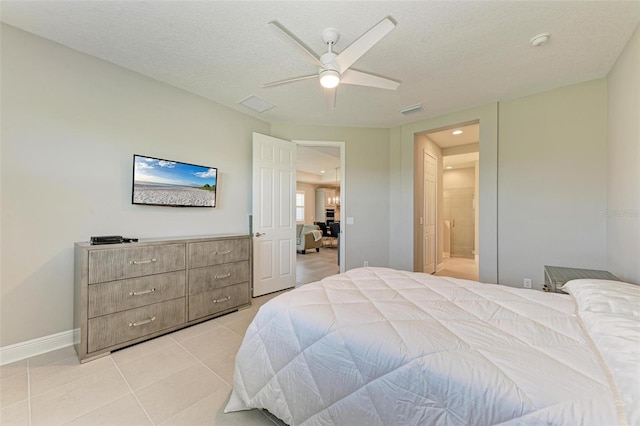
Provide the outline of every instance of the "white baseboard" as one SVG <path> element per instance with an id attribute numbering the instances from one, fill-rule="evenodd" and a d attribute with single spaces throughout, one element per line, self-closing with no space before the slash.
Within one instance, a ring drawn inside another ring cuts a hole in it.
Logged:
<path id="1" fill-rule="evenodd" d="M 443 252 L 443 258 L 449 258 L 450 256 L 450 252 Z"/>
<path id="2" fill-rule="evenodd" d="M 436 273 L 442 270 L 443 268 L 444 270 L 444 265 L 442 262 L 441 264 L 437 264 L 436 269 Z"/>
<path id="3" fill-rule="evenodd" d="M 55 334 L 3 347 L 0 348 L 0 365 L 3 365 L 18 361 L 38 355 L 73 345 L 79 341 L 79 329 L 70 330 Z"/>

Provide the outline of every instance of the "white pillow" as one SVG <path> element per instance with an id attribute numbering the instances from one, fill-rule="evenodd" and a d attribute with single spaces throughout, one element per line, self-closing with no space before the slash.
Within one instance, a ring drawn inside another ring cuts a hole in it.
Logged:
<path id="1" fill-rule="evenodd" d="M 578 308 L 578 314 L 600 352 L 616 383 L 618 391 L 623 403 L 627 424 L 640 425 L 640 360 L 640 286 L 616 281 L 581 279 L 567 282 L 562 288 L 574 297 Z"/>
<path id="2" fill-rule="evenodd" d="M 640 318 L 640 286 L 617 281 L 588 279 L 580 279 L 567 282 L 561 289 L 572 295 L 576 301 L 579 311 L 614 314 Z"/>

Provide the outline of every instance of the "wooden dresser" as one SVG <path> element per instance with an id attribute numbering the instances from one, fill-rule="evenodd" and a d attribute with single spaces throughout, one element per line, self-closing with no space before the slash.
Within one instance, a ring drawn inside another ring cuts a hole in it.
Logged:
<path id="1" fill-rule="evenodd" d="M 74 327 L 80 331 L 80 341 L 75 346 L 81 363 L 105 355 L 116 349 L 146 340 L 250 305 L 252 271 L 250 235 L 226 235 L 206 237 L 163 239 L 108 245 L 91 245 L 85 242 L 75 244 L 75 273 Z"/>

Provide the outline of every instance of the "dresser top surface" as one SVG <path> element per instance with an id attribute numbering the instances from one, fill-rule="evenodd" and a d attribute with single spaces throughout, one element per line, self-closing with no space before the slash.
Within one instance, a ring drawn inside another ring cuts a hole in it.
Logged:
<path id="1" fill-rule="evenodd" d="M 232 233 L 228 234 L 220 234 L 196 236 L 181 236 L 157 238 L 141 238 L 138 242 L 134 242 L 110 244 L 96 244 L 94 245 L 87 241 L 80 242 L 76 242 L 74 246 L 90 249 L 128 248 L 146 245 L 181 243 L 189 243 L 216 240 L 250 238 L 251 234 L 239 234 Z"/>

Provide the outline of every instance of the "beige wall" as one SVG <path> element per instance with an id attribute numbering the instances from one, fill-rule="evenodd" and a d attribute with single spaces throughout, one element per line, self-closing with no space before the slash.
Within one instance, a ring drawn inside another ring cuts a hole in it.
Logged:
<path id="1" fill-rule="evenodd" d="M 524 278 L 532 278 L 534 288 L 541 288 L 544 281 L 544 265 L 564 266 L 593 269 L 606 269 L 606 222 L 605 218 L 607 182 L 607 92 L 605 79 L 599 79 L 514 100 L 500 103 L 499 128 L 498 237 L 499 283 L 522 288 Z"/>
<path id="2" fill-rule="evenodd" d="M 471 167 L 472 168 L 462 168 L 456 169 L 444 170 L 443 175 L 443 189 L 468 188 L 475 188 L 475 169 Z"/>
<path id="3" fill-rule="evenodd" d="M 640 25 L 631 38 L 608 76 L 608 179 L 607 194 L 607 256 L 608 270 L 618 277 L 636 284 L 640 284 Z"/>
<path id="4" fill-rule="evenodd" d="M 419 217 L 415 215 L 414 204 L 415 155 L 415 135 L 469 123 L 480 122 L 480 134 L 479 149 L 480 155 L 479 188 L 480 228 L 479 242 L 480 246 L 479 273 L 482 282 L 496 283 L 498 266 L 497 255 L 497 185 L 498 111 L 497 104 L 490 104 L 408 124 L 391 130 L 390 139 L 390 181 L 391 185 L 390 204 L 390 255 L 389 262 L 392 267 L 405 270 L 413 270 L 415 259 L 413 239 L 416 226 L 419 222 Z"/>
<path id="5" fill-rule="evenodd" d="M 476 169 L 473 167 L 457 169 L 444 170 L 442 175 L 443 185 L 442 220 L 450 220 L 450 256 L 459 256 L 472 257 L 475 253 L 475 237 L 477 225 L 475 219 L 474 209 L 476 194 Z"/>
<path id="6" fill-rule="evenodd" d="M 480 205 L 479 188 L 479 161 L 474 161 L 474 190 L 475 198 L 474 221 L 475 228 L 474 235 L 474 249 L 475 259 L 478 260 L 480 254 L 479 247 L 479 210 L 478 206 Z"/>
<path id="7" fill-rule="evenodd" d="M 270 133 L 270 125 L 170 86 L 2 24 L 1 102 L 2 114 L 1 201 L 1 228 L 2 238 L 0 347 L 73 330 L 73 242 L 88 240 L 90 236 L 114 234 L 140 238 L 223 233 L 247 233 L 251 199 L 251 164 L 252 132 Z M 186 209 L 131 205 L 132 157 L 135 153 L 219 167 L 218 206 L 214 209 Z"/>
<path id="8" fill-rule="evenodd" d="M 389 139 L 389 129 L 353 128 L 335 128 L 316 126 L 298 126 L 273 123 L 272 128 L 272 136 L 284 139 L 299 141 L 336 141 L 345 143 L 345 180 L 341 184 L 345 202 L 340 206 L 341 228 L 345 233 L 345 268 L 349 269 L 363 266 L 364 260 L 368 261 L 370 266 L 389 266 L 389 204 L 390 200 Z M 350 216 L 354 221 L 353 225 L 346 224 Z"/>
<path id="9" fill-rule="evenodd" d="M 542 285 L 544 264 L 602 268 L 606 266 L 606 236 L 604 214 L 606 206 L 606 82 L 601 79 L 519 99 L 472 109 L 406 125 L 392 131 L 391 143 L 398 154 L 391 157 L 392 190 L 391 220 L 397 231 L 391 234 L 390 265 L 400 269 L 412 269 L 415 259 L 414 244 L 409 245 L 418 219 L 414 210 L 414 177 L 415 171 L 413 144 L 416 133 L 447 127 L 476 120 L 480 121 L 479 212 L 479 242 L 480 280 L 521 287 L 523 278 L 531 278 L 538 289 Z"/>

